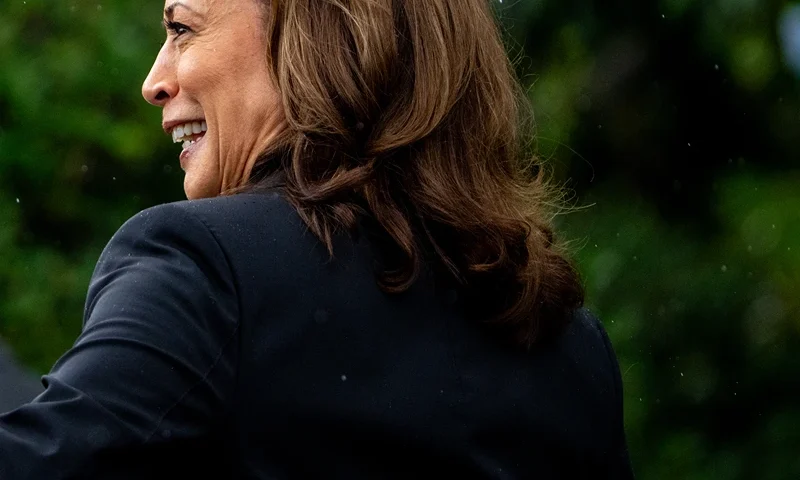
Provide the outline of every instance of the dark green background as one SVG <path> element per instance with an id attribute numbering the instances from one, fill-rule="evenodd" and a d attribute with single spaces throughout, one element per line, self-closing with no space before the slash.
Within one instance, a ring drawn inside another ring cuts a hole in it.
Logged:
<path id="1" fill-rule="evenodd" d="M 537 115 L 539 152 L 558 180 L 574 190 L 580 211 L 559 217 L 563 238 L 572 240 L 587 285 L 589 306 L 604 320 L 619 355 L 626 392 L 626 425 L 635 468 L 640 479 L 800 479 L 800 168 L 800 79 L 786 60 L 793 51 L 782 48 L 780 24 L 792 3 L 760 0 L 506 0 L 499 8 L 518 70 L 529 90 Z M 179 149 L 160 131 L 160 111 L 142 101 L 139 88 L 162 41 L 159 1 L 3 0 L 0 4 L 0 334 L 30 368 L 44 373 L 78 335 L 89 276 L 102 247 L 125 219 L 145 207 L 182 198 L 182 173 L 176 160 Z"/>

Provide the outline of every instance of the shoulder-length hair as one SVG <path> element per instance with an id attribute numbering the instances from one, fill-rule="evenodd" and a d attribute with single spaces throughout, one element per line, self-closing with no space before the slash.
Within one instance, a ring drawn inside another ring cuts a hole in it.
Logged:
<path id="1" fill-rule="evenodd" d="M 262 156 L 247 187 L 255 188 L 280 174 L 284 194 L 308 226 L 333 255 L 332 239 L 337 230 L 353 230 L 361 217 L 368 217 L 385 232 L 399 261 L 379 272 L 378 281 L 384 292 L 405 292 L 425 267 L 431 265 L 459 287 L 469 305 L 466 310 L 486 321 L 498 334 L 526 348 L 558 332 L 585 297 L 580 278 L 563 245 L 555 242 L 552 221 L 561 208 L 562 192 L 545 179 L 544 170 L 528 152 L 532 115 L 501 38 L 500 30 L 488 0 L 272 0 L 265 4 L 268 58 L 289 126 Z"/>

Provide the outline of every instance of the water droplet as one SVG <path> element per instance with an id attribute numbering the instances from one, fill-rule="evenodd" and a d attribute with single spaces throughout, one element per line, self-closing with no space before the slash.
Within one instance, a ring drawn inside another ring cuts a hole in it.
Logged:
<path id="1" fill-rule="evenodd" d="M 84 174 L 85 173 L 88 171 L 88 166 L 84 164 L 84 165 L 81 166 L 81 170 Z"/>

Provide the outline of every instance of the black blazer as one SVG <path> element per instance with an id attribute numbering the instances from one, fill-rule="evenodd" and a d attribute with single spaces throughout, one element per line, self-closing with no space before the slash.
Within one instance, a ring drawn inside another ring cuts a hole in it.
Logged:
<path id="1" fill-rule="evenodd" d="M 525 354 L 492 342 L 478 326 L 464 320 L 456 292 L 437 288 L 426 274 L 405 294 L 390 296 L 379 291 L 374 278 L 374 245 L 365 235 L 336 238 L 334 260 L 303 224 L 291 206 L 276 194 L 244 194 L 156 206 L 133 217 L 115 234 L 100 257 L 88 291 L 83 331 L 75 344 L 43 379 L 46 389 L 36 400 L 0 417 L 0 479 L 125 478 L 214 478 L 237 479 L 339 478 L 631 479 L 623 430 L 621 382 L 617 362 L 600 322 L 585 309 L 577 310 L 568 331 L 554 344 Z"/>
<path id="2" fill-rule="evenodd" d="M 27 371 L 19 367 L 10 354 L 7 348 L 0 341 L 0 413 L 13 409 L 32 399 L 42 391 L 41 385 L 37 382 L 35 377 Z"/>

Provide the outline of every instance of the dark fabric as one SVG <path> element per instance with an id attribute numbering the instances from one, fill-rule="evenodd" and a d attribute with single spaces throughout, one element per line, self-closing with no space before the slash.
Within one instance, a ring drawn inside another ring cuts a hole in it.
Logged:
<path id="1" fill-rule="evenodd" d="M 7 347 L 0 341 L 0 413 L 14 409 L 31 400 L 37 395 L 42 392 L 43 388 L 34 375 L 19 366 L 12 357 Z"/>
<path id="2" fill-rule="evenodd" d="M 374 281 L 376 250 L 370 235 L 335 238 L 333 261 L 284 200 L 275 194 L 241 195 L 176 203 L 150 208 L 132 218 L 115 234 L 100 257 L 88 291 L 82 335 L 44 378 L 46 389 L 36 400 L 0 417 L 0 479 L 125 478 L 207 478 L 262 479 L 307 478 L 632 479 L 623 433 L 621 380 L 615 356 L 599 321 L 586 309 L 577 310 L 567 331 L 553 344 L 525 353 L 492 342 L 479 326 L 467 322 L 456 291 L 441 287 L 426 274 L 405 294 L 390 296 L 381 292 Z"/>

